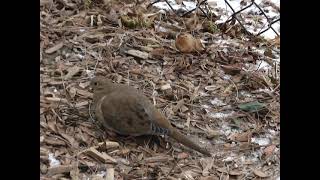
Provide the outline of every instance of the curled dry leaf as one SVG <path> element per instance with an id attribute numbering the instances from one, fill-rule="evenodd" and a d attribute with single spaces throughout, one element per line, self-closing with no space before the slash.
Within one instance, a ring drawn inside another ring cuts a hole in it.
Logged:
<path id="1" fill-rule="evenodd" d="M 202 44 L 200 39 L 198 39 L 194 38 L 191 34 L 187 33 L 179 33 L 176 38 L 175 45 L 178 50 L 183 53 L 187 53 L 196 52 L 196 51 L 200 52 L 204 50 L 204 45 Z"/>

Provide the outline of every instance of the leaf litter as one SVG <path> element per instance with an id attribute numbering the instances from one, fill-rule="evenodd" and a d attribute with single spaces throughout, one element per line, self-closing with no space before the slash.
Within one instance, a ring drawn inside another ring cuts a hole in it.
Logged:
<path id="1" fill-rule="evenodd" d="M 159 3 L 147 8 L 149 1 L 141 1 L 138 5 L 131 1 L 123 2 L 111 0 L 99 1 L 77 1 L 66 0 L 62 1 L 40 1 L 40 56 L 40 100 L 40 162 L 41 178 L 94 179 L 178 179 L 218 179 L 222 177 L 253 179 L 259 177 L 278 178 L 280 173 L 280 147 L 279 142 L 280 122 L 279 109 L 280 97 L 280 39 L 247 38 L 235 26 L 229 25 L 226 29 L 218 24 L 225 20 L 225 6 L 218 1 L 212 6 L 214 13 L 220 15 L 211 23 L 200 15 L 198 10 L 182 19 Z M 155 106 L 164 113 L 179 130 L 198 141 L 201 146 L 205 146 L 214 156 L 208 159 L 168 138 L 144 138 L 142 143 L 137 140 L 106 133 L 96 121 L 91 107 L 92 93 L 89 84 L 90 78 L 98 74 L 110 78 L 119 83 L 129 84 L 139 89 L 154 102 Z M 278 6 L 269 1 L 259 1 L 271 16 L 276 16 Z M 182 1 L 173 8 L 182 11 L 194 7 L 193 2 Z M 181 33 L 187 34 L 187 47 L 178 49 Z M 245 19 L 256 18 L 247 13 Z M 229 1 L 235 5 L 239 1 Z"/>

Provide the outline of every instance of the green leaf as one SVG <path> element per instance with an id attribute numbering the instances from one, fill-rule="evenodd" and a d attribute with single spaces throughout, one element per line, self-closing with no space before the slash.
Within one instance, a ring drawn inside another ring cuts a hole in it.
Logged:
<path id="1" fill-rule="evenodd" d="M 253 112 L 257 112 L 261 110 L 261 109 L 265 107 L 265 104 L 260 103 L 257 101 L 254 102 L 246 103 L 238 105 L 239 108 L 244 111 Z"/>

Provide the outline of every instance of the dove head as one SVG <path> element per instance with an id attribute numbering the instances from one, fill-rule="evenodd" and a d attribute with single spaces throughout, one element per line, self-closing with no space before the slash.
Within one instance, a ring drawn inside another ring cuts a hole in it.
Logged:
<path id="1" fill-rule="evenodd" d="M 111 88 L 113 84 L 111 80 L 104 78 L 100 76 L 96 76 L 98 77 L 94 77 L 91 81 L 90 84 L 94 91 L 105 90 L 107 90 Z"/>

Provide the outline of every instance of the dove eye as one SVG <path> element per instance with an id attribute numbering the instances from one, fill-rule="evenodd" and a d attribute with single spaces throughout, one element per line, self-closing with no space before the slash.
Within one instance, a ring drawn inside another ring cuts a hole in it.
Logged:
<path id="1" fill-rule="evenodd" d="M 94 82 L 94 85 L 97 86 L 99 84 L 96 82 Z"/>

